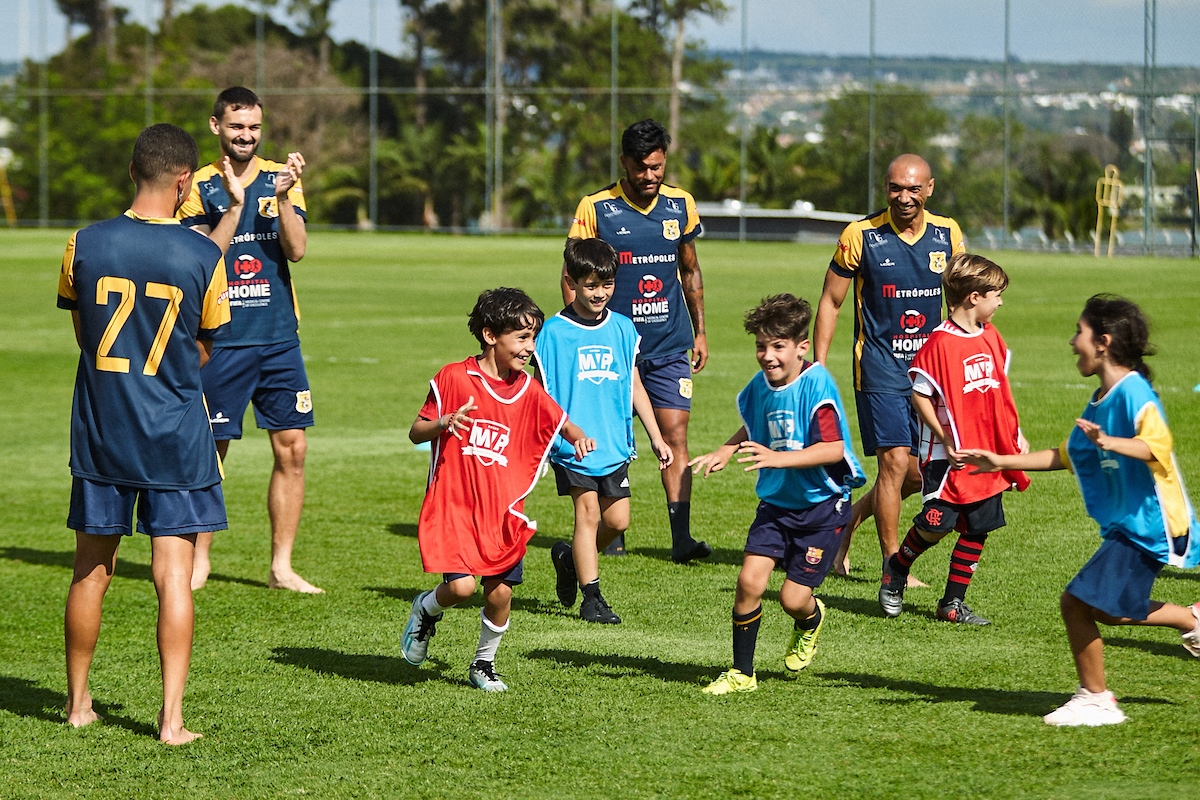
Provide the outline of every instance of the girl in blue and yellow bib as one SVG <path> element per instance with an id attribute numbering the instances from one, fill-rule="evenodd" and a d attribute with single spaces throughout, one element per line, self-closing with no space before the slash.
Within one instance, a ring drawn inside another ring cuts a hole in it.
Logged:
<path id="1" fill-rule="evenodd" d="M 1088 514 L 1099 523 L 1103 544 L 1068 585 L 1061 598 L 1062 613 L 1080 682 L 1077 692 L 1066 704 L 1043 718 L 1049 725 L 1096 726 L 1124 722 L 1125 716 L 1106 687 L 1103 660 L 1103 644 L 1097 624 L 1171 627 L 1180 631 L 1184 648 L 1200 658 L 1200 602 L 1187 607 L 1150 600 L 1151 585 L 1164 565 L 1195 567 L 1200 560 L 1200 531 L 1179 470 L 1161 402 L 1150 384 L 1150 370 L 1142 359 L 1153 351 L 1148 342 L 1148 324 L 1140 309 L 1129 300 L 1100 294 L 1087 301 L 1071 341 L 1081 376 L 1096 376 L 1100 384 L 1067 440 L 1059 448 L 1021 455 L 998 455 L 984 451 L 970 451 L 965 460 L 985 471 L 1004 469 L 1047 470 L 1070 469 L 1077 477 Z"/>

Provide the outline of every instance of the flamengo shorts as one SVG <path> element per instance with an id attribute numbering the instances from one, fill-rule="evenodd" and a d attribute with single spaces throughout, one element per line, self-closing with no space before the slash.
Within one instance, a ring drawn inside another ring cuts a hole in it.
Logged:
<path id="1" fill-rule="evenodd" d="M 918 420 L 911 404 L 910 396 L 875 392 L 856 392 L 855 397 L 859 428 L 863 451 L 867 456 L 874 455 L 880 449 L 899 447 L 908 447 L 911 453 L 916 454 L 919 434 Z"/>
<path id="2" fill-rule="evenodd" d="M 1150 595 L 1152 586 L 1163 566 L 1153 555 L 1133 544 L 1121 534 L 1114 532 L 1107 537 L 1096 552 L 1069 583 L 1064 591 L 1088 605 L 1113 617 L 1145 620 L 1150 612 Z"/>
<path id="3" fill-rule="evenodd" d="M 652 408 L 672 409 L 690 411 L 693 386 L 692 372 L 687 352 L 653 359 L 642 359 L 637 362 L 637 368 L 643 385 L 651 402 Z"/>
<path id="4" fill-rule="evenodd" d="M 523 558 L 513 567 L 506 572 L 498 575 L 490 576 L 484 576 L 484 579 L 498 579 L 507 584 L 513 586 L 523 583 Z M 460 578 L 469 577 L 473 577 L 466 573 L 443 573 L 443 582 L 449 582 Z"/>
<path id="5" fill-rule="evenodd" d="M 1003 509 L 1001 493 L 984 500 L 966 504 L 952 504 L 936 499 L 927 501 L 921 511 L 913 520 L 914 527 L 932 533 L 947 533 L 952 530 L 971 535 L 981 536 L 1005 526 L 1006 522 Z"/>
<path id="6" fill-rule="evenodd" d="M 258 428 L 274 431 L 309 428 L 314 424 L 311 393 L 298 341 L 279 344 L 214 348 L 212 357 L 201 371 L 201 378 L 215 440 L 241 439 L 242 421 L 247 405 L 253 403 Z"/>
<path id="7" fill-rule="evenodd" d="M 838 496 L 803 510 L 785 509 L 763 501 L 759 504 L 755 519 L 750 528 L 745 549 L 746 553 L 774 558 L 784 569 L 788 579 L 795 583 L 813 588 L 819 587 L 831 568 L 844 528 L 850 519 L 851 503 Z"/>
<path id="8" fill-rule="evenodd" d="M 628 498 L 632 496 L 628 476 L 628 463 L 623 464 L 608 475 L 595 477 L 577 472 L 553 463 L 551 465 L 555 473 L 558 496 L 570 496 L 573 487 L 596 492 L 600 498 Z"/>
<path id="9" fill-rule="evenodd" d="M 221 483 L 195 490 L 162 490 L 102 483 L 74 476 L 67 524 L 70 529 L 93 535 L 133 535 L 132 522 L 136 505 L 137 531 L 152 536 L 179 535 L 228 529 Z"/>

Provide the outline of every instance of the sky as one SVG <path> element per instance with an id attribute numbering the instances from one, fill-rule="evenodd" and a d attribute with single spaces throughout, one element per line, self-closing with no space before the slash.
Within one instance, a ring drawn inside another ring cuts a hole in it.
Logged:
<path id="1" fill-rule="evenodd" d="M 1143 63 L 1145 0 L 1010 0 L 1010 49 L 1014 57 L 1025 61 Z M 869 54 L 869 0 L 725 0 L 732 10 L 722 21 L 698 20 L 689 28 L 689 39 L 702 40 L 715 49 L 739 49 L 742 39 L 743 2 L 748 44 L 751 48 L 811 54 L 860 55 Z M 877 55 L 926 57 L 935 55 L 1002 60 L 1004 55 L 1004 0 L 876 0 L 876 49 Z M 40 18 L 45 15 L 45 44 L 52 54 L 62 48 L 65 26 L 53 0 L 0 0 L 0 20 L 11 33 L 0 39 L 0 62 L 40 56 L 42 45 Z M 1200 66 L 1200 2 L 1196 0 L 1157 0 L 1157 61 L 1160 66 Z M 375 6 L 376 41 L 380 49 L 397 55 L 404 51 L 398 0 L 334 0 L 335 40 L 355 39 L 370 44 L 370 7 Z M 139 20 L 160 13 L 160 0 L 115 0 Z M 176 0 L 177 7 L 189 5 L 188 0 Z M 209 5 L 220 5 L 223 0 L 210 0 Z"/>

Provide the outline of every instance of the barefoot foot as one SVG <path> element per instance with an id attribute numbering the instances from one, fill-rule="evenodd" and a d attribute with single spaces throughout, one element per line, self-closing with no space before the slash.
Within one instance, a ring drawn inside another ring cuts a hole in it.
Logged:
<path id="1" fill-rule="evenodd" d="M 927 588 L 929 585 L 918 579 L 910 573 L 907 577 L 906 588 Z"/>
<path id="2" fill-rule="evenodd" d="M 189 731 L 183 725 L 181 719 L 178 724 L 170 725 L 164 724 L 164 715 L 161 709 L 158 716 L 159 740 L 165 744 L 175 746 L 187 744 L 203 736 L 202 734 Z"/>
<path id="3" fill-rule="evenodd" d="M 86 708 L 79 709 L 73 712 L 69 710 L 66 713 L 66 722 L 75 728 L 81 728 L 96 722 L 102 722 L 103 718 L 94 711 L 89 704 Z"/>
<path id="4" fill-rule="evenodd" d="M 311 584 L 294 572 L 278 573 L 272 571 L 269 578 L 268 587 L 272 589 L 284 589 L 301 593 L 314 594 L 324 593 L 324 590 Z"/>
<path id="5" fill-rule="evenodd" d="M 198 559 L 194 564 L 190 588 L 193 591 L 197 591 L 205 587 L 210 573 L 210 563 L 206 560 L 201 563 Z"/>

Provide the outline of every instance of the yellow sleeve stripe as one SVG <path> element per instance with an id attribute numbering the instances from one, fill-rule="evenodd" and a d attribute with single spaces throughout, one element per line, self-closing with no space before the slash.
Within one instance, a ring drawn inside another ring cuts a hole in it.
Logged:
<path id="1" fill-rule="evenodd" d="M 75 259 L 77 231 L 71 235 L 66 248 L 62 260 L 58 284 L 58 296 L 74 301 L 78 299 L 74 284 L 73 268 Z"/>
<path id="2" fill-rule="evenodd" d="M 1173 452 L 1173 437 L 1157 406 L 1153 403 L 1147 403 L 1138 414 L 1136 420 L 1137 433 L 1135 438 L 1145 442 L 1156 460 L 1147 464 L 1154 478 L 1157 495 L 1162 508 L 1168 532 L 1173 538 L 1186 535 L 1190 527 L 1191 512 L 1182 481 L 1180 471 Z"/>
<path id="3" fill-rule="evenodd" d="M 223 256 L 216 264 L 204 297 L 200 328 L 204 330 L 214 330 L 231 322 L 231 316 L 228 300 L 228 290 L 226 272 Z"/>
<path id="4" fill-rule="evenodd" d="M 1074 474 L 1074 468 L 1068 452 L 1067 440 L 1064 440 L 1060 445 L 1058 449 L 1060 458 L 1064 466 L 1070 473 Z"/>

